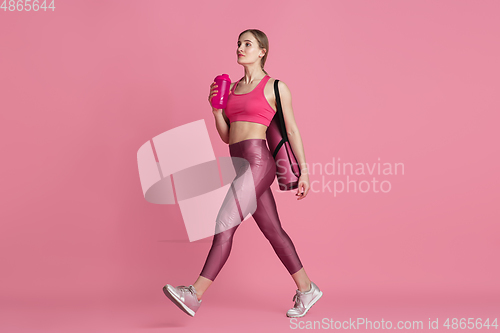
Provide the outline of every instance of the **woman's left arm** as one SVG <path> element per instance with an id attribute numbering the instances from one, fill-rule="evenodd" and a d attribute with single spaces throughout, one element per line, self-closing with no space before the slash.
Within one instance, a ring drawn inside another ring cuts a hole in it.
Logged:
<path id="1" fill-rule="evenodd" d="M 296 195 L 299 196 L 298 200 L 305 198 L 310 188 L 308 171 L 303 144 L 299 130 L 295 120 L 292 105 L 291 93 L 288 87 L 281 79 L 278 83 L 278 87 L 281 101 L 282 108 L 285 124 L 289 141 L 294 154 L 297 159 L 301 171 L 301 175 L 299 179 L 299 184 Z"/>

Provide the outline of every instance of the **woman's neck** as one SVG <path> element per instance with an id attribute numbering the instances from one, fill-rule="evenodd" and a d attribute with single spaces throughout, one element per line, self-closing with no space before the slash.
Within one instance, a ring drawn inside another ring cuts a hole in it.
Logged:
<path id="1" fill-rule="evenodd" d="M 250 84 L 254 82 L 255 80 L 259 80 L 265 77 L 266 75 L 262 70 L 261 68 L 251 69 L 249 70 L 245 68 L 245 74 L 242 80 L 241 81 L 245 84 Z"/>

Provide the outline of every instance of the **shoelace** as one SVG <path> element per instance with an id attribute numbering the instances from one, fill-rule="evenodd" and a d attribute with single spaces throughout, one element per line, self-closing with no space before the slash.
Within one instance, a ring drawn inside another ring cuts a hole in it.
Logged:
<path id="1" fill-rule="evenodd" d="M 193 286 L 189 285 L 191 286 L 180 286 L 178 287 L 179 291 L 187 292 L 192 294 L 196 296 L 196 292 L 194 290 Z"/>
<path id="2" fill-rule="evenodd" d="M 296 293 L 293 297 L 292 301 L 296 302 L 294 304 L 294 308 L 299 306 L 301 302 L 300 296 L 299 293 Z"/>

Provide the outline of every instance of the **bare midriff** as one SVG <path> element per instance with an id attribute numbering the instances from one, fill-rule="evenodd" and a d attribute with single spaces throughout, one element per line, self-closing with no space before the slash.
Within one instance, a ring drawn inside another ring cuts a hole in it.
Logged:
<path id="1" fill-rule="evenodd" d="M 249 139 L 266 139 L 266 132 L 268 127 L 262 124 L 253 122 L 243 121 L 235 121 L 230 124 L 229 137 L 229 144 L 237 143 L 238 142 Z"/>

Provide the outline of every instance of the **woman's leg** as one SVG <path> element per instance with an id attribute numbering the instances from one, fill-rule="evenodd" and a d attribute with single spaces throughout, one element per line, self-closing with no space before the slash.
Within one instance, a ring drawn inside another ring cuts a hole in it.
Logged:
<path id="1" fill-rule="evenodd" d="M 231 252 L 233 239 L 234 234 L 244 218 L 244 216 L 250 214 L 246 210 L 251 207 L 245 203 L 252 194 L 241 190 L 249 187 L 242 186 L 241 183 L 237 186 L 240 190 L 235 190 L 235 184 L 238 181 L 236 179 L 231 185 L 217 217 L 215 230 L 212 245 L 208 254 L 204 265 L 197 281 L 205 281 L 205 283 L 199 282 L 200 290 L 193 284 L 196 290 L 202 295 L 209 285 L 205 279 L 213 282 L 226 262 Z M 244 176 L 239 175 L 241 181 Z"/>
<path id="2" fill-rule="evenodd" d="M 310 289 L 310 281 L 306 274 L 292 241 L 281 225 L 274 197 L 269 187 L 259 198 L 257 202 L 257 208 L 253 216 L 259 228 L 269 241 L 275 252 L 294 280 L 297 286 L 300 291 L 306 291 Z"/>
<path id="3" fill-rule="evenodd" d="M 276 253 L 291 275 L 295 282 L 299 291 L 308 291 L 311 287 L 311 282 L 304 269 L 301 263 L 292 241 L 283 229 L 280 222 L 273 194 L 269 187 L 257 200 L 257 208 L 252 216 L 256 221 L 259 228 L 270 242 Z M 232 245 L 232 240 L 239 223 L 237 226 L 222 232 L 215 235 L 213 243 L 205 264 L 204 269 L 210 266 L 214 267 L 214 260 L 223 260 L 222 266 L 226 262 L 229 256 Z M 214 281 L 200 275 L 193 284 L 197 292 L 198 299 L 201 299 L 202 295 Z"/>
<path id="4" fill-rule="evenodd" d="M 249 139 L 230 145 L 230 151 L 233 158 L 239 157 L 241 159 L 233 159 L 233 163 L 236 169 L 236 176 L 231 185 L 217 217 L 215 233 L 211 248 L 199 277 L 193 285 L 200 297 L 214 280 L 225 264 L 230 254 L 234 235 L 238 227 L 246 216 L 253 213 L 258 205 L 257 200 L 273 181 L 275 174 L 275 163 L 266 145 L 266 141 L 262 139 Z"/>

